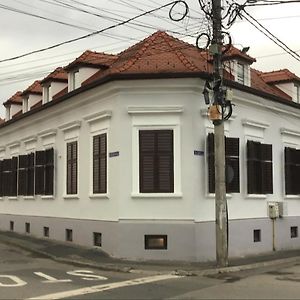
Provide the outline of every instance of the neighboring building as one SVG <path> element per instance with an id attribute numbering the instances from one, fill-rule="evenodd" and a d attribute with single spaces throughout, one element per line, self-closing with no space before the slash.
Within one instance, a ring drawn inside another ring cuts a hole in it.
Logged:
<path id="1" fill-rule="evenodd" d="M 7 113 L 5 122 L 0 122 L 0 229 L 64 241 L 69 241 L 90 247 L 96 246 L 116 257 L 135 259 L 162 259 L 194 261 L 215 260 L 215 227 L 213 125 L 208 119 L 202 92 L 212 70 L 212 63 L 208 53 L 160 31 L 115 56 L 88 51 L 66 67 L 57 69 L 44 79 L 36 82 L 23 92 L 19 92 L 4 103 Z M 300 248 L 298 229 L 300 225 L 300 192 L 297 180 L 300 174 L 300 113 L 299 94 L 300 78 L 286 70 L 264 73 L 249 67 L 256 60 L 232 46 L 224 57 L 226 87 L 233 89 L 234 114 L 225 124 L 226 146 L 226 160 L 231 180 L 227 185 L 229 221 L 229 255 L 233 257 L 272 251 L 274 243 L 276 250 Z M 280 217 L 273 221 L 269 217 L 269 202 L 279 202 Z"/>

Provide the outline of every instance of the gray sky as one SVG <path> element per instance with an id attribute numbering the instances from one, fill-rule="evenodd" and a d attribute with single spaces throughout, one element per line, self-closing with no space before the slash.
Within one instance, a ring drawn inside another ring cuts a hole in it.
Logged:
<path id="1" fill-rule="evenodd" d="M 0 0 L 0 26 L 1 30 L 0 41 L 0 60 L 8 58 L 63 42 L 70 39 L 79 37 L 94 31 L 102 29 L 146 11 L 170 2 L 165 0 L 53 0 Z M 144 38 L 159 29 L 166 30 L 173 35 L 194 44 L 198 32 L 206 32 L 207 28 L 197 0 L 187 0 L 190 10 L 189 16 L 180 22 L 171 21 L 168 16 L 169 12 L 168 8 L 163 9 L 158 12 L 113 29 L 101 34 L 47 51 L 4 63 L 0 63 L 0 100 L 4 103 L 15 91 L 26 89 L 34 80 L 43 78 L 54 69 L 59 66 L 64 66 L 87 49 L 112 53 L 117 53 Z M 230 30 L 234 45 L 240 48 L 244 46 L 250 46 L 249 54 L 258 60 L 252 67 L 264 71 L 269 71 L 286 68 L 300 76 L 300 62 L 291 57 L 245 20 L 238 19 Z M 246 10 L 277 37 L 295 51 L 300 50 L 300 43 L 296 29 L 300 28 L 300 3 L 250 8 Z M 69 24 L 60 24 L 47 20 L 7 10 L 11 8 Z M 76 7 L 102 16 L 96 16 L 69 7 L 65 7 L 62 3 Z M 4 109 L 0 107 L 0 116 L 4 116 Z M 245 2 L 239 0 L 239 4 Z M 85 5 L 95 6 L 94 8 Z"/>

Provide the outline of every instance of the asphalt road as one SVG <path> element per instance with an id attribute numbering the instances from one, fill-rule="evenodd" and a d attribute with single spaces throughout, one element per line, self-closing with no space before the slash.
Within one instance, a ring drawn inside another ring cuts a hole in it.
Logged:
<path id="1" fill-rule="evenodd" d="M 274 266 L 255 270 L 201 277 L 200 276 L 180 277 L 169 274 L 153 275 L 102 271 L 90 268 L 79 268 L 71 265 L 59 263 L 45 258 L 34 255 L 29 252 L 8 245 L 0 244 L 0 299 L 300 299 L 300 265 L 295 263 L 287 265 Z"/>

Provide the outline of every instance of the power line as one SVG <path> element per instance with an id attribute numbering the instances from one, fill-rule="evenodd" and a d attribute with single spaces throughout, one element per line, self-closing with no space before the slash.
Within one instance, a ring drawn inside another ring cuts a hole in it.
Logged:
<path id="1" fill-rule="evenodd" d="M 244 9 L 243 12 L 243 17 L 251 24 L 262 33 L 270 39 L 277 45 L 289 54 L 294 58 L 299 61 L 300 61 L 300 55 L 287 46 L 287 45 L 274 35 L 266 28 L 259 22 L 254 18 L 247 12 Z M 246 15 L 246 16 L 244 15 L 245 13 Z M 260 29 L 262 28 L 263 30 Z"/>
<path id="2" fill-rule="evenodd" d="M 75 38 L 59 43 L 43 48 L 29 52 L 13 57 L 1 60 L 0 59 L 0 63 L 14 60 L 34 54 L 42 52 L 59 47 L 63 45 L 71 43 L 91 37 L 100 33 L 102 33 L 111 29 L 113 29 L 128 23 L 139 18 L 148 14 L 169 6 L 180 1 L 173 1 L 169 3 L 161 6 L 157 8 L 144 12 L 136 16 L 123 21 L 105 28 L 77 38 Z"/>
<path id="3" fill-rule="evenodd" d="M 6 10 L 18 13 L 45 20 L 67 26 L 75 28 L 86 31 L 93 32 L 93 30 L 89 28 L 84 27 L 72 24 L 57 20 L 53 19 L 52 19 L 35 14 L 28 12 L 15 8 L 0 4 L 0 9 Z"/>

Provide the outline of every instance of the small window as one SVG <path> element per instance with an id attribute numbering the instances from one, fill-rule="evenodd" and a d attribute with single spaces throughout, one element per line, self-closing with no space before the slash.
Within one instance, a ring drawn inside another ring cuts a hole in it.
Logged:
<path id="1" fill-rule="evenodd" d="M 160 250 L 166 250 L 167 248 L 167 235 L 145 235 L 145 249 Z"/>
<path id="2" fill-rule="evenodd" d="M 298 227 L 296 226 L 291 226 L 290 228 L 290 232 L 291 238 L 297 238 L 298 236 Z"/>
<path id="3" fill-rule="evenodd" d="M 43 227 L 43 233 L 44 237 L 49 237 L 49 227 Z"/>
<path id="4" fill-rule="evenodd" d="M 261 230 L 259 229 L 255 229 L 253 232 L 253 241 L 256 242 L 261 242 Z"/>
<path id="5" fill-rule="evenodd" d="M 66 229 L 66 241 L 72 242 L 73 240 L 73 233 L 72 229 Z"/>
<path id="6" fill-rule="evenodd" d="M 26 222 L 25 225 L 25 232 L 29 234 L 30 232 L 30 223 Z"/>
<path id="7" fill-rule="evenodd" d="M 10 231 L 14 231 L 14 221 L 10 221 Z"/>
<path id="8" fill-rule="evenodd" d="M 101 247 L 102 245 L 102 234 L 98 232 L 93 232 L 94 246 L 96 246 Z"/>
<path id="9" fill-rule="evenodd" d="M 237 66 L 237 82 L 242 83 L 240 84 L 245 84 L 245 65 L 241 63 L 238 63 Z"/>

